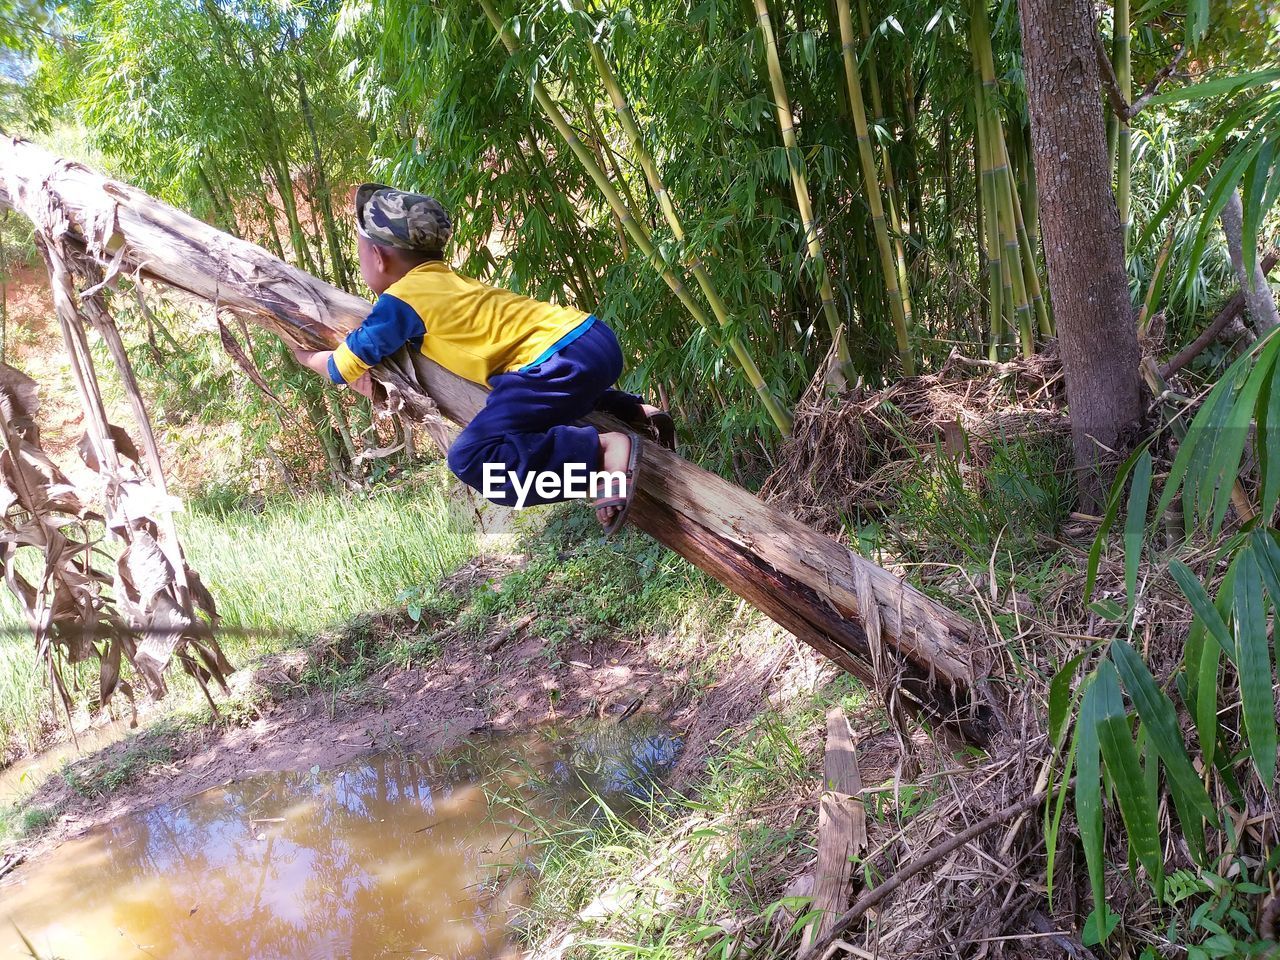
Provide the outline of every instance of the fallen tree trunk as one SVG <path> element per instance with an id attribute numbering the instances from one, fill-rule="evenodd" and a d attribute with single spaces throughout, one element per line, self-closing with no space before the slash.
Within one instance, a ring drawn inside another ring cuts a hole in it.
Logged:
<path id="1" fill-rule="evenodd" d="M 643 474 L 630 517 L 637 527 L 691 561 L 835 663 L 883 690 L 893 710 L 904 707 L 954 729 L 971 742 L 984 743 L 1000 725 L 999 713 L 985 692 L 986 642 L 970 622 L 881 568 L 730 483 L 653 444 L 645 444 Z M 230 236 L 143 193 L 20 139 L 0 137 L 0 203 L 29 216 L 41 232 L 80 243 L 109 270 L 148 277 L 235 311 L 293 341 L 314 348 L 330 348 L 364 319 L 370 304 L 286 264 L 259 247 Z M 459 378 L 420 356 L 402 353 L 397 361 L 374 369 L 375 378 L 395 389 L 405 404 L 403 412 L 423 420 L 438 411 L 457 423 L 467 423 L 485 401 L 485 388 Z"/>

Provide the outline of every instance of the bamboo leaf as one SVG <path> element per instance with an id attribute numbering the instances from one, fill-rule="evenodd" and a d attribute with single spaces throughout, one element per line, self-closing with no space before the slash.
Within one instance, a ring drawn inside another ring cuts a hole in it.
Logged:
<path id="1" fill-rule="evenodd" d="M 1087 677 L 1082 685 L 1082 697 L 1076 735 L 1076 764 L 1075 813 L 1080 832 L 1095 909 L 1101 916 L 1106 914 L 1104 843 L 1105 829 L 1102 814 L 1102 786 L 1100 746 L 1098 736 L 1098 724 L 1102 716 L 1096 671 Z"/>
<path id="2" fill-rule="evenodd" d="M 1249 429 L 1263 384 L 1269 383 L 1275 366 L 1280 337 L 1272 335 L 1268 339 L 1247 379 L 1232 403 L 1221 429 L 1214 434 L 1214 454 L 1208 475 L 1211 485 L 1213 508 L 1211 528 L 1213 538 L 1217 536 L 1229 505 L 1232 489 L 1238 479 L 1242 455 L 1249 435 Z"/>
<path id="3" fill-rule="evenodd" d="M 1200 224 L 1194 238 L 1190 251 L 1186 256 L 1186 261 L 1193 269 L 1187 273 L 1187 283 L 1191 282 L 1192 273 L 1198 269 L 1203 251 L 1209 236 L 1216 228 L 1217 219 L 1240 181 L 1246 168 L 1260 150 L 1265 141 L 1251 132 L 1246 134 L 1246 139 L 1235 147 L 1223 162 L 1206 187 L 1200 206 Z"/>
<path id="4" fill-rule="evenodd" d="M 1280 498 L 1280 382 L 1280 364 L 1274 364 L 1257 401 L 1257 451 L 1261 484 L 1259 504 L 1260 516 L 1271 517 Z"/>
<path id="5" fill-rule="evenodd" d="M 1124 462 L 1119 469 L 1108 496 L 1108 503 L 1102 522 L 1091 546 L 1087 562 L 1084 596 L 1085 604 L 1089 603 L 1096 580 L 1097 572 L 1107 536 L 1114 524 L 1122 500 L 1126 481 L 1140 458 L 1148 450 L 1148 440 Z"/>
<path id="6" fill-rule="evenodd" d="M 1177 719 L 1173 703 L 1158 686 L 1139 654 L 1123 638 L 1112 642 L 1110 654 L 1147 732 L 1151 745 L 1165 767 L 1172 791 L 1183 794 L 1186 808 L 1196 810 L 1201 817 L 1212 820 L 1217 814 L 1207 792 L 1192 766 Z M 1184 828 L 1193 829 L 1194 824 L 1184 823 Z"/>
<path id="7" fill-rule="evenodd" d="M 1203 142 L 1201 152 L 1153 215 L 1134 246 L 1139 247 L 1146 245 L 1187 190 L 1198 181 L 1218 154 L 1221 146 L 1238 125 L 1253 113 L 1253 105 L 1246 103 L 1239 106 L 1226 117 Z"/>
<path id="8" fill-rule="evenodd" d="M 1056 746 L 1060 743 L 1069 715 L 1071 698 L 1071 683 L 1080 665 L 1090 651 L 1086 650 L 1073 657 L 1055 674 L 1050 683 L 1049 694 L 1049 729 L 1050 743 Z"/>
<path id="9" fill-rule="evenodd" d="M 1262 219 L 1267 211 L 1263 207 L 1263 198 L 1276 147 L 1276 142 L 1263 136 L 1261 150 L 1245 171 L 1240 190 L 1242 205 L 1242 258 L 1248 284 L 1252 285 L 1255 278 L 1255 267 L 1257 263 L 1257 244 Z"/>
<path id="10" fill-rule="evenodd" d="M 1213 426 L 1225 416 L 1233 385 L 1249 365 L 1250 359 L 1245 355 L 1236 360 L 1213 388 L 1188 427 L 1186 435 L 1180 443 L 1155 512 L 1160 516 L 1167 510 L 1188 476 L 1191 465 L 1203 441 L 1211 443 Z M 1184 492 L 1184 511 L 1190 508 L 1186 502 L 1195 499 L 1195 488 Z"/>
<path id="11" fill-rule="evenodd" d="M 1252 545 L 1240 553 L 1237 560 L 1237 577 L 1233 593 L 1233 622 L 1235 645 L 1234 655 L 1242 697 L 1247 746 L 1263 785 L 1273 785 L 1275 776 L 1277 737 L 1270 643 L 1268 638 L 1261 569 Z"/>
<path id="12" fill-rule="evenodd" d="M 1179 560 L 1170 560 L 1169 569 L 1179 587 L 1190 604 L 1193 611 L 1224 651 L 1230 654 L 1234 646 L 1231 632 L 1193 571 Z"/>
<path id="13" fill-rule="evenodd" d="M 1216 747 L 1218 724 L 1217 720 L 1218 678 L 1222 647 L 1216 643 L 1202 643 L 1198 663 L 1194 665 L 1197 676 L 1197 688 L 1195 710 L 1197 733 L 1206 767 L 1212 766 Z"/>
<path id="14" fill-rule="evenodd" d="M 1064 760 L 1060 783 L 1055 794 L 1051 781 L 1049 791 L 1055 798 L 1052 807 L 1046 805 L 1045 815 L 1046 819 L 1044 828 L 1046 847 L 1046 876 L 1047 896 L 1051 909 L 1053 904 L 1054 869 L 1061 823 L 1075 760 L 1079 734 L 1077 729 Z"/>
<path id="15" fill-rule="evenodd" d="M 1163 858 L 1159 835 L 1157 803 L 1154 793 L 1149 790 L 1135 742 L 1130 732 L 1130 721 L 1123 709 L 1118 678 L 1112 662 L 1104 660 L 1097 670 L 1101 716 L 1097 724 L 1098 738 L 1103 761 L 1113 783 L 1117 803 L 1128 834 L 1129 847 L 1147 874 L 1158 899 L 1163 895 Z"/>
<path id="16" fill-rule="evenodd" d="M 1232 94 L 1256 86 L 1265 86 L 1280 78 L 1280 69 L 1269 69 L 1205 81 L 1153 96 L 1148 102 L 1149 106 L 1172 103 L 1194 99 L 1203 99 Z"/>
<path id="17" fill-rule="evenodd" d="M 1189 47 L 1195 48 L 1208 30 L 1210 11 L 1210 5 L 1209 0 L 1187 0 L 1186 33 L 1186 42 Z"/>
<path id="18" fill-rule="evenodd" d="M 1143 543 L 1150 493 L 1152 469 L 1152 460 L 1149 450 L 1144 449 L 1135 466 L 1129 495 L 1124 536 L 1125 552 L 1125 577 L 1128 607 L 1131 612 L 1137 601 L 1137 579 Z"/>

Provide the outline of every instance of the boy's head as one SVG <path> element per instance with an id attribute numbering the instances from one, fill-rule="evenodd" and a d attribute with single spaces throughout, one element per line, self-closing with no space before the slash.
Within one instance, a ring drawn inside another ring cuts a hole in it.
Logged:
<path id="1" fill-rule="evenodd" d="M 409 271 L 424 262 L 443 259 L 443 251 L 453 231 L 448 215 L 437 201 L 424 195 L 403 192 L 382 184 L 368 183 L 357 188 L 354 200 L 359 259 L 363 279 L 376 294 L 380 294 Z"/>

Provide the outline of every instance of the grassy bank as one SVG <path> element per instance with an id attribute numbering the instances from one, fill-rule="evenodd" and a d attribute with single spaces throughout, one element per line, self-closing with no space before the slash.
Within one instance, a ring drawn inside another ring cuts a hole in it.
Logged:
<path id="1" fill-rule="evenodd" d="M 222 638 L 223 649 L 236 667 L 293 645 L 366 612 L 394 606 L 403 592 L 432 583 L 475 553 L 478 544 L 469 518 L 448 502 L 441 484 L 432 478 L 409 492 L 383 491 L 358 495 L 319 495 L 293 500 L 277 500 L 254 506 L 195 500 L 179 518 L 180 533 L 190 563 L 214 595 L 227 632 Z M 6 632 L 0 637 L 0 757 L 5 743 L 32 750 L 61 718 L 53 716 L 44 670 L 35 662 L 30 635 L 10 593 L 0 591 L 0 617 Z M 75 672 L 82 691 L 96 688 L 96 664 L 85 664 Z M 186 691 L 178 682 L 177 697 Z"/>
<path id="2" fill-rule="evenodd" d="M 713 749 L 695 797 L 660 792 L 645 805 L 642 817 L 604 814 L 590 829 L 558 830 L 549 824 L 535 824 L 533 846 L 540 854 L 534 897 L 522 919 L 522 935 L 531 943 L 560 943 L 569 935 L 599 960 L 644 957 L 665 960 L 695 956 L 730 957 L 758 948 L 760 956 L 795 955 L 796 924 L 807 915 L 810 889 L 790 882 L 804 871 L 814 855 L 825 712 L 836 704 L 859 722 L 859 735 L 867 739 L 884 727 L 881 719 L 872 720 L 874 697 L 851 677 L 826 675 L 816 685 L 799 687 L 758 713 L 745 727 L 729 731 Z M 867 782 L 870 817 L 883 819 L 892 815 L 877 799 L 893 785 Z M 789 943 L 790 950 L 770 951 Z"/>

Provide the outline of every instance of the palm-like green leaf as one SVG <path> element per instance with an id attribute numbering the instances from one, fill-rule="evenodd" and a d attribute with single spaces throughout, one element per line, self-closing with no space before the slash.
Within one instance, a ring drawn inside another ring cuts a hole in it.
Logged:
<path id="1" fill-rule="evenodd" d="M 1146 523 L 1147 509 L 1149 503 L 1152 471 L 1152 460 L 1149 450 L 1143 449 L 1136 463 L 1133 472 L 1127 509 L 1124 537 L 1125 551 L 1125 580 L 1130 609 L 1137 603 L 1137 580 Z"/>
<path id="2" fill-rule="evenodd" d="M 1170 571 L 1192 608 L 1196 616 L 1223 650 L 1230 652 L 1234 645 L 1231 633 L 1226 624 L 1193 571 L 1182 562 L 1175 559 L 1170 562 Z"/>
<path id="3" fill-rule="evenodd" d="M 1158 898 L 1162 895 L 1164 876 L 1159 830 L 1157 797 L 1145 774 L 1123 705 L 1117 672 L 1109 661 L 1104 660 L 1098 667 L 1096 683 L 1100 700 L 1097 733 L 1102 757 L 1113 784 L 1116 798 L 1127 832 L 1130 849 L 1146 872 Z"/>
<path id="4" fill-rule="evenodd" d="M 1087 677 L 1082 685 L 1082 697 L 1075 738 L 1076 771 L 1075 808 L 1095 909 L 1100 916 L 1106 914 L 1104 842 L 1105 838 L 1102 805 L 1102 778 L 1099 722 L 1103 718 L 1102 699 L 1095 672 Z"/>
<path id="5" fill-rule="evenodd" d="M 1119 639 L 1112 643 L 1111 657 L 1144 725 L 1151 745 L 1165 768 L 1180 820 L 1189 837 L 1200 839 L 1192 847 L 1198 851 L 1203 849 L 1203 819 L 1216 820 L 1216 811 L 1208 794 L 1194 769 L 1187 753 L 1183 736 L 1178 724 L 1173 703 L 1159 688 L 1142 659 L 1126 641 Z"/>
<path id="6" fill-rule="evenodd" d="M 1270 785 L 1275 781 L 1277 735 L 1270 644 L 1267 630 L 1266 607 L 1261 570 L 1253 544 L 1239 553 L 1236 561 L 1237 571 L 1233 594 L 1233 617 L 1234 647 L 1232 654 L 1239 678 L 1248 748 L 1263 784 Z"/>

